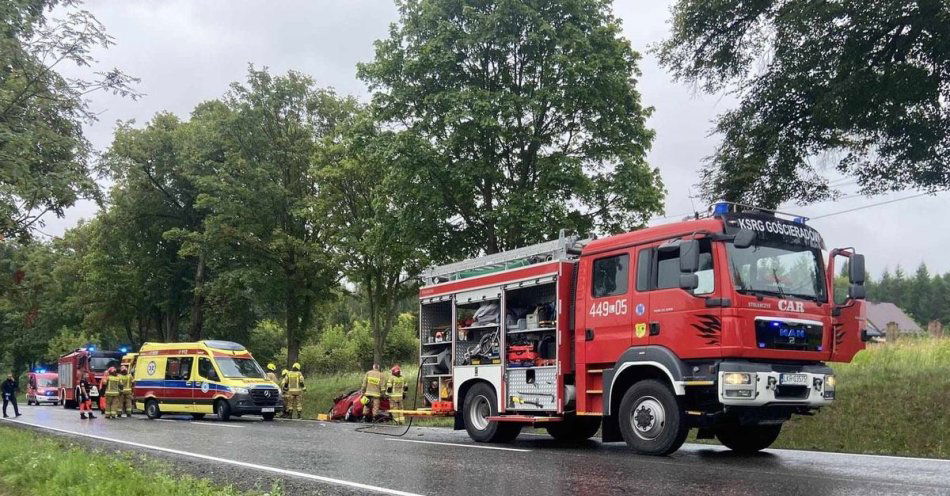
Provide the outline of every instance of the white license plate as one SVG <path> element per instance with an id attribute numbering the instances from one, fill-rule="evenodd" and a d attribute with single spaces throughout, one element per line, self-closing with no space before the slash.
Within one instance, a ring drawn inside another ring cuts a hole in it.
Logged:
<path id="1" fill-rule="evenodd" d="M 275 409 L 273 408 L 262 408 L 261 411 L 263 413 L 271 413 L 275 412 Z"/>
<path id="2" fill-rule="evenodd" d="M 807 380 L 808 378 L 807 374 L 781 374 L 780 379 L 780 384 L 785 385 L 800 385 L 807 386 Z"/>

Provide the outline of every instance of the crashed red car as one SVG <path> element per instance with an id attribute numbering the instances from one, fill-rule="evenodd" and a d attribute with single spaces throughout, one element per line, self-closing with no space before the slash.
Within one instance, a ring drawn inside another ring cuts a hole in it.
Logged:
<path id="1" fill-rule="evenodd" d="M 330 420 L 358 421 L 363 420 L 363 410 L 364 406 L 360 401 L 362 396 L 360 390 L 354 390 L 334 398 L 334 404 L 329 413 Z M 388 412 L 390 405 L 388 399 L 384 398 L 381 401 L 381 407 L 382 413 L 377 412 L 374 420 L 378 422 L 383 421 L 391 420 L 392 416 Z"/>

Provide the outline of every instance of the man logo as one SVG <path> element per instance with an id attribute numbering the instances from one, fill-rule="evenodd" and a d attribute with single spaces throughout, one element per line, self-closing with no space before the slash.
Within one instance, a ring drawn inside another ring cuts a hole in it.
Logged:
<path id="1" fill-rule="evenodd" d="M 778 303 L 778 309 L 782 311 L 793 312 L 804 312 L 804 303 L 800 301 L 794 301 L 780 300 Z"/>

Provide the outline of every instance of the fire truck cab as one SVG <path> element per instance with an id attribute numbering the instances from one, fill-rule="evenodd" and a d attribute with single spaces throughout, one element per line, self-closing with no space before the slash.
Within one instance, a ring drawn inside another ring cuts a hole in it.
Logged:
<path id="1" fill-rule="evenodd" d="M 58 404 L 60 401 L 58 382 L 58 374 L 54 372 L 47 372 L 44 368 L 30 373 L 29 372 L 26 396 L 27 404 L 41 405 L 41 403 Z"/>
<path id="2" fill-rule="evenodd" d="M 426 270 L 420 292 L 421 371 L 426 402 L 436 410 L 451 404 L 458 428 L 465 428 L 474 440 L 500 442 L 514 439 L 524 425 L 544 426 L 553 437 L 569 440 L 587 439 L 600 431 L 605 442 L 624 441 L 637 452 L 661 456 L 677 450 L 694 427 L 700 438 L 715 438 L 736 451 L 750 452 L 766 448 L 778 437 L 782 424 L 794 414 L 808 414 L 835 401 L 835 376 L 827 361 L 848 362 L 864 345 L 864 258 L 850 249 L 826 250 L 820 234 L 798 217 L 730 204 L 717 204 L 708 216 L 593 240 L 562 237 L 555 241 Z M 833 283 L 836 263 L 848 262 L 850 283 L 845 298 L 835 302 Z"/>

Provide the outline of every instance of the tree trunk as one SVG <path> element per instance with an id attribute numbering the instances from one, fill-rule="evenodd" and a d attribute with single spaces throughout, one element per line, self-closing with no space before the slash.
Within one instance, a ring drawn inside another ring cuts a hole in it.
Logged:
<path id="1" fill-rule="evenodd" d="M 129 341 L 129 345 L 133 351 L 138 348 L 135 342 L 134 334 L 131 321 L 127 320 L 124 323 L 124 327 Z"/>
<path id="2" fill-rule="evenodd" d="M 296 292 L 291 286 L 288 290 L 285 303 L 286 311 L 286 320 L 285 324 L 287 340 L 287 369 L 291 368 L 292 364 L 299 361 L 299 325 L 298 310 L 296 298 Z"/>
<path id="3" fill-rule="evenodd" d="M 198 341 L 202 338 L 203 324 L 203 309 L 205 298 L 203 294 L 203 287 L 205 267 L 205 257 L 203 253 L 199 255 L 197 266 L 195 271 L 194 292 L 193 302 L 191 314 L 191 320 L 189 332 L 190 339 L 193 341 Z"/>

